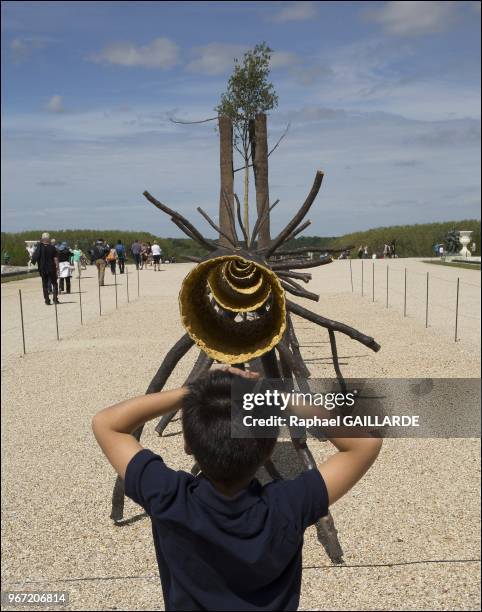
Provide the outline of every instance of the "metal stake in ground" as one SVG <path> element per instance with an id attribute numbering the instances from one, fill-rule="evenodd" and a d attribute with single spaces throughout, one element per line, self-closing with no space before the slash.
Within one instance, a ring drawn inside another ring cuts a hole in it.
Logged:
<path id="1" fill-rule="evenodd" d="M 58 317 L 57 302 L 54 298 L 55 315 L 56 323 L 56 330 L 57 338 L 58 342 L 60 340 L 59 335 Z"/>
<path id="2" fill-rule="evenodd" d="M 390 307 L 389 306 L 389 267 L 387 264 L 386 273 L 386 308 Z"/>
<path id="3" fill-rule="evenodd" d="M 407 269 L 405 266 L 404 273 L 404 317 L 406 317 L 406 313 L 407 297 Z"/>
<path id="4" fill-rule="evenodd" d="M 373 261 L 372 263 L 372 302 L 376 301 L 375 300 L 374 279 L 375 277 L 375 265 Z"/>
<path id="5" fill-rule="evenodd" d="M 125 268 L 126 274 L 126 281 L 127 297 L 127 301 L 129 304 L 129 288 L 128 271 L 128 267 L 127 263 Z"/>
<path id="6" fill-rule="evenodd" d="M 458 276 L 457 279 L 456 300 L 456 305 L 455 326 L 455 336 L 454 341 L 457 342 L 458 328 L 458 320 L 459 300 L 459 293 L 460 279 Z"/>
<path id="7" fill-rule="evenodd" d="M 21 291 L 19 288 L 19 297 L 20 309 L 21 327 L 22 333 L 23 349 L 23 353 L 25 356 L 26 352 L 25 339 L 24 325 L 23 312 L 23 308 Z"/>
<path id="8" fill-rule="evenodd" d="M 80 320 L 82 326 L 83 324 L 83 317 L 82 306 L 81 287 L 81 278 L 79 274 L 78 280 L 79 298 L 80 316 Z"/>
<path id="9" fill-rule="evenodd" d="M 426 279 L 426 312 L 425 323 L 425 327 L 428 328 L 428 321 L 429 301 L 429 272 L 427 272 Z"/>
<path id="10" fill-rule="evenodd" d="M 354 290 L 353 283 L 352 265 L 351 257 L 349 260 L 350 273 L 351 287 L 352 294 Z"/>
<path id="11" fill-rule="evenodd" d="M 362 267 L 361 274 L 361 294 L 363 298 L 364 292 L 364 262 L 362 258 L 361 263 L 361 269 Z"/>

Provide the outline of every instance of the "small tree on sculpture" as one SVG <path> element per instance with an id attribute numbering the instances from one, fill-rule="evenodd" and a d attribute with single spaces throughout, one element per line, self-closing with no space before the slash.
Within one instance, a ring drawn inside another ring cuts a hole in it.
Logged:
<path id="1" fill-rule="evenodd" d="M 226 92 L 222 94 L 220 103 L 215 109 L 219 115 L 225 115 L 232 121 L 234 130 L 233 146 L 243 158 L 244 170 L 244 192 L 243 219 L 245 228 L 249 233 L 249 170 L 251 158 L 251 148 L 253 136 L 252 123 L 256 115 L 271 110 L 277 106 L 278 98 L 273 85 L 268 80 L 272 50 L 263 42 L 244 54 L 242 62 L 235 58 L 234 70 L 229 80 Z"/>

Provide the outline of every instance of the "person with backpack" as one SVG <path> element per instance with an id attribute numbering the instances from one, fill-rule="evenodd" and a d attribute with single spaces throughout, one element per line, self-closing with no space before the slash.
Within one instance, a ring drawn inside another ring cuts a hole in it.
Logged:
<path id="1" fill-rule="evenodd" d="M 121 240 L 118 240 L 115 248 L 117 255 L 117 261 L 119 266 L 119 270 L 120 274 L 124 274 L 125 268 L 126 255 L 126 251 L 124 246 Z"/>
<path id="2" fill-rule="evenodd" d="M 104 286 L 104 278 L 106 263 L 106 258 L 108 251 L 105 241 L 102 239 L 98 239 L 95 244 L 93 248 L 93 258 L 98 271 L 98 280 L 100 286 Z"/>
<path id="3" fill-rule="evenodd" d="M 54 303 L 59 303 L 58 294 L 57 280 L 59 269 L 59 262 L 57 249 L 51 243 L 49 234 L 45 232 L 41 235 L 41 240 L 37 245 L 35 251 L 32 256 L 32 263 L 37 264 L 40 275 L 42 279 L 42 286 L 44 299 L 46 305 L 51 305 L 49 294 L 49 285 L 51 285 L 52 289 Z"/>
<path id="4" fill-rule="evenodd" d="M 73 254 L 66 242 L 62 242 L 58 250 L 59 272 L 59 293 L 64 292 L 64 283 L 65 285 L 67 294 L 71 294 L 71 285 L 72 267 L 71 262 Z"/>

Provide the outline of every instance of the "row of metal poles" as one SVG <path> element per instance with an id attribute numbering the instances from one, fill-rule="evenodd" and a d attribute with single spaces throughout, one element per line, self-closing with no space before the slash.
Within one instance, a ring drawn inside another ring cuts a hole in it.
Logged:
<path id="1" fill-rule="evenodd" d="M 26 354 L 25 330 L 23 304 L 22 297 L 22 292 L 19 288 L 19 300 L 22 338 L 23 354 Z M 78 278 L 79 309 L 81 326 L 83 324 L 83 309 L 81 283 L 81 274 Z M 58 309 L 57 304 L 54 300 L 54 307 L 56 327 L 56 335 L 58 342 L 60 339 Z M 128 265 L 125 266 L 126 290 L 127 304 L 130 300 L 129 289 L 129 276 Z M 98 281 L 98 296 L 99 316 L 102 316 L 102 294 L 100 281 Z M 114 275 L 115 299 L 115 307 L 118 308 L 118 296 L 117 269 Z M 140 297 L 140 279 L 139 270 L 137 267 L 137 296 Z"/>
<path id="2" fill-rule="evenodd" d="M 454 327 L 454 341 L 457 342 L 458 338 L 459 299 L 460 287 L 460 278 L 457 276 L 456 291 L 455 326 Z M 427 270 L 426 275 L 425 317 L 425 327 L 428 328 L 429 324 L 429 289 L 430 275 Z M 405 318 L 407 315 L 407 269 L 405 266 L 404 271 L 404 301 L 403 312 Z M 386 264 L 386 299 L 385 303 L 387 310 L 389 307 L 389 266 Z M 372 261 L 372 302 L 375 302 L 375 263 Z M 362 258 L 361 263 L 361 295 L 364 296 L 364 262 Z M 350 271 L 351 291 L 354 292 L 352 262 L 351 258 L 349 261 Z"/>

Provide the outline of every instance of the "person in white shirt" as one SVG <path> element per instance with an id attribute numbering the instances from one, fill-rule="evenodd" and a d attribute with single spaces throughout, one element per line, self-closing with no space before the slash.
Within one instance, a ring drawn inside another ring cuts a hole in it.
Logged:
<path id="1" fill-rule="evenodd" d="M 154 271 L 160 271 L 160 263 L 162 251 L 161 247 L 158 245 L 156 241 L 152 244 L 151 248 L 151 252 L 153 257 L 153 265 Z"/>

